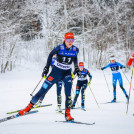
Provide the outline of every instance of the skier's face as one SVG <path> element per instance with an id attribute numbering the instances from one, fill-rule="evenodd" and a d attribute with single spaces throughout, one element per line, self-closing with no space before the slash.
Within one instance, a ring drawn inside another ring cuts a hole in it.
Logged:
<path id="1" fill-rule="evenodd" d="M 73 44 L 74 40 L 75 39 L 65 39 L 65 43 L 68 48 L 71 48 Z"/>
<path id="2" fill-rule="evenodd" d="M 115 60 L 111 60 L 111 63 L 115 63 Z"/>
<path id="3" fill-rule="evenodd" d="M 79 66 L 80 71 L 83 71 L 84 67 L 83 66 Z"/>

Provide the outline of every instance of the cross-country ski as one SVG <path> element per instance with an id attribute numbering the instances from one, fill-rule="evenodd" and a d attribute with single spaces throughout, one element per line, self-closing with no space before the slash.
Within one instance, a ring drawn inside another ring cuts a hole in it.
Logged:
<path id="1" fill-rule="evenodd" d="M 75 124 L 88 125 L 94 125 L 95 123 L 96 122 L 90 123 L 83 122 L 75 121 L 54 121 L 56 122 L 69 123 Z"/>
<path id="2" fill-rule="evenodd" d="M 43 107 L 52 106 L 52 104 L 45 104 L 47 105 L 42 105 L 33 107 L 32 109 L 43 108 Z M 7 114 L 11 114 L 16 113 L 21 110 L 14 110 L 16 111 L 8 112 L 7 113 Z"/>
<path id="3" fill-rule="evenodd" d="M 2 119 L 0 119 L 0 123 L 13 119 L 20 117 L 22 116 L 20 114 L 16 114 L 14 115 L 13 115 L 6 117 Z M 23 116 L 36 113 L 39 111 L 37 110 L 28 112 L 25 114 Z"/>

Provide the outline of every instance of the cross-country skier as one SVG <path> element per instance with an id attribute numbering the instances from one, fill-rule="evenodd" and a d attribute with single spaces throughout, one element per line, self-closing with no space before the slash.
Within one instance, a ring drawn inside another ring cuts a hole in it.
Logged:
<path id="1" fill-rule="evenodd" d="M 133 52 L 128 62 L 128 66 L 134 65 L 134 52 Z"/>
<path id="2" fill-rule="evenodd" d="M 61 94 L 62 85 L 63 83 L 61 79 L 60 81 L 56 82 L 57 92 L 57 105 L 58 103 L 57 107 L 57 111 L 60 112 L 62 111 L 61 108 L 62 97 Z M 41 96 L 41 97 L 36 105 L 36 107 L 39 106 L 41 106 L 43 100 L 45 96 L 45 94 Z M 56 53 L 52 58 L 51 67 L 53 68 L 56 58 Z"/>
<path id="3" fill-rule="evenodd" d="M 43 84 L 41 88 L 35 95 L 30 102 L 27 107 L 22 110 L 19 111 L 20 116 L 21 115 L 24 115 L 25 113 L 30 111 L 31 109 L 37 102 L 41 97 L 42 95 L 46 94 L 53 85 L 55 83 L 61 80 L 64 82 L 66 100 L 65 103 L 65 118 L 67 121 L 74 120 L 74 119 L 70 114 L 70 110 L 72 102 L 71 99 L 72 78 L 71 73 L 71 65 L 73 61 L 74 63 L 76 73 L 77 72 L 79 72 L 77 57 L 77 55 L 79 51 L 77 47 L 73 45 L 74 39 L 74 34 L 72 33 L 66 33 L 64 37 L 64 43 L 60 45 L 59 45 L 51 51 L 48 57 L 47 63 L 43 70 L 42 77 L 46 76 L 49 70 L 49 68 L 51 64 L 53 55 L 57 54 L 57 57 L 51 72 L 47 77 Z"/>
<path id="4" fill-rule="evenodd" d="M 92 78 L 92 76 L 89 71 L 85 68 L 84 67 L 84 63 L 83 62 L 79 62 L 79 70 L 81 71 L 77 72 L 75 70 L 73 74 L 76 75 L 77 73 L 78 78 L 76 88 L 76 94 L 73 102 L 71 108 L 73 109 L 74 108 L 77 101 L 78 95 L 79 97 L 80 89 L 81 91 L 81 108 L 84 109 L 85 107 L 84 102 L 85 104 L 85 91 L 88 85 L 89 86 L 90 85 Z M 89 77 L 89 83 L 87 79 L 87 78 L 87 74 Z"/>
<path id="5" fill-rule="evenodd" d="M 129 97 L 128 96 L 126 92 L 126 91 L 123 86 L 123 82 L 121 74 L 119 71 L 119 67 L 121 69 L 126 67 L 121 64 L 115 61 L 115 57 L 111 57 L 110 59 L 110 63 L 106 66 L 101 68 L 101 70 L 103 70 L 109 67 L 110 67 L 112 72 L 112 76 L 113 80 L 112 79 L 113 85 L 113 95 L 114 97 L 112 101 L 111 100 L 112 103 L 116 102 L 116 89 L 117 79 L 119 82 L 120 88 L 121 88 L 127 99 L 127 101 Z"/>

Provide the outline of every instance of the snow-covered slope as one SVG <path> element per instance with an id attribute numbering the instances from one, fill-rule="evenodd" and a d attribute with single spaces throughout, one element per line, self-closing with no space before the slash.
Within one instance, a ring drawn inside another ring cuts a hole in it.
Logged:
<path id="1" fill-rule="evenodd" d="M 22 117 L 5 122 L 0 124 L 0 134 L 44 134 L 42 133 L 49 134 L 91 134 L 133 134 L 134 130 L 134 115 L 133 117 L 134 109 L 134 90 L 131 90 L 131 96 L 128 115 L 126 115 L 126 110 L 127 106 L 126 103 L 126 99 L 121 89 L 117 85 L 117 99 L 121 103 L 111 104 L 101 104 L 105 102 L 111 101 L 113 96 L 112 87 L 112 78 L 110 70 L 106 70 L 105 73 L 110 89 L 110 93 L 108 90 L 102 71 L 90 71 L 93 76 L 93 80 L 91 86 L 91 88 L 96 98 L 98 103 L 99 103 L 100 109 L 98 107 L 88 86 L 86 93 L 86 110 L 88 111 L 83 111 L 79 109 L 71 110 L 71 114 L 77 121 L 88 122 L 95 122 L 96 124 L 91 126 L 75 124 L 71 124 L 55 122 L 57 120 L 62 121 L 60 120 L 65 120 L 64 115 L 56 113 L 57 102 L 56 99 L 56 89 L 55 84 L 47 94 L 45 100 L 44 98 L 43 104 L 53 104 L 52 106 L 38 109 L 39 111 L 38 113 Z M 42 70 L 24 69 L 17 69 L 11 72 L 7 72 L 6 74 L 0 74 L 0 119 L 9 116 L 5 113 L 15 110 L 23 108 L 28 104 L 31 98 L 30 94 L 33 90 L 40 79 Z M 128 94 L 130 85 L 122 73 L 124 82 L 124 86 Z M 64 94 L 64 90 L 62 90 L 62 107 L 64 108 L 65 97 Z M 128 77 L 129 81 L 130 79 L 131 71 L 125 75 Z M 73 86 L 73 90 L 75 91 L 76 81 L 75 79 Z M 80 95 L 77 102 L 80 107 Z M 39 87 L 36 91 L 38 91 L 41 86 L 40 84 Z M 72 98 L 74 95 L 72 91 Z"/>

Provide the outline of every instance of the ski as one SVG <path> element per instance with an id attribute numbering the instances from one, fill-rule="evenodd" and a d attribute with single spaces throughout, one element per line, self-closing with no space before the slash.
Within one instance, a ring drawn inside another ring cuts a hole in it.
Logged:
<path id="1" fill-rule="evenodd" d="M 42 107 L 52 106 L 52 104 L 48 104 L 46 105 L 36 106 L 31 109 L 43 108 Z M 19 112 L 21 110 L 17 110 L 15 111 L 9 112 L 6 114 L 10 114 Z"/>
<path id="2" fill-rule="evenodd" d="M 81 108 L 81 110 L 86 111 L 86 109 L 85 108 Z"/>
<path id="3" fill-rule="evenodd" d="M 73 109 L 71 110 L 76 109 L 80 109 L 82 107 L 75 107 L 70 109 Z M 60 110 L 65 110 L 65 108 L 64 108 Z M 56 111 L 57 111 L 57 110 L 56 109 Z"/>
<path id="4" fill-rule="evenodd" d="M 113 104 L 117 103 L 121 103 L 121 101 L 117 101 L 119 102 L 109 102 L 99 103 L 102 104 L 109 104 L 109 103 Z"/>
<path id="5" fill-rule="evenodd" d="M 56 113 L 63 114 L 63 115 L 65 114 L 61 111 L 57 111 Z"/>
<path id="6" fill-rule="evenodd" d="M 33 109 L 45 107 L 50 106 L 52 106 L 52 104 L 48 104 L 46 105 L 36 106 L 31 109 Z"/>
<path id="7" fill-rule="evenodd" d="M 96 122 L 90 123 L 83 122 L 75 121 L 54 121 L 56 122 L 69 123 L 77 124 L 90 125 L 94 125 L 95 123 Z"/>
<path id="8" fill-rule="evenodd" d="M 0 118 L 0 123 L 13 119 L 14 119 L 22 116 L 19 114 L 14 114 L 16 115 L 9 116 L 5 118 L 1 119 Z M 31 114 L 36 113 L 39 111 L 37 110 L 33 111 L 31 111 L 24 114 L 23 116 Z"/>
<path id="9" fill-rule="evenodd" d="M 82 109 L 80 110 L 86 111 L 86 109 L 85 108 L 77 107 L 75 108 L 71 108 L 72 110 L 75 109 Z"/>

